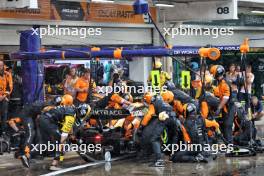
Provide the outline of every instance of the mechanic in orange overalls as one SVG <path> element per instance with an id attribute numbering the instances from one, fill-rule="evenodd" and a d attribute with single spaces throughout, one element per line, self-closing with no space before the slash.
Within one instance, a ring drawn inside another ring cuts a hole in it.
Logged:
<path id="1" fill-rule="evenodd" d="M 5 69 L 4 62 L 0 60 L 0 111 L 1 129 L 1 136 L 6 133 L 7 123 L 8 116 L 7 118 L 8 111 L 8 107 L 9 97 L 11 94 L 13 89 L 13 85 L 12 76 L 10 72 L 5 71 Z"/>
<path id="2" fill-rule="evenodd" d="M 214 92 L 215 96 L 219 97 L 220 99 L 220 103 L 215 113 L 216 116 L 219 116 L 222 112 L 223 124 L 222 126 L 221 124 L 221 130 L 223 133 L 224 137 L 227 141 L 229 143 L 233 143 L 232 131 L 232 127 L 234 122 L 235 111 L 234 104 L 232 101 L 231 92 L 231 87 L 228 83 L 224 78 L 225 70 L 223 66 L 219 65 L 215 65 L 210 68 L 210 72 L 218 82 L 218 86 L 216 88 Z"/>
<path id="3" fill-rule="evenodd" d="M 90 75 L 90 71 L 89 69 L 85 69 L 82 76 L 79 78 L 77 80 L 74 87 L 76 92 L 76 96 L 75 105 L 78 106 L 79 104 L 86 103 L 88 98 L 89 90 L 90 89 L 95 89 L 96 87 L 96 85 L 94 81 L 92 80 L 89 79 L 91 79 Z M 90 80 L 92 84 L 92 87 L 89 87 L 90 82 Z"/>

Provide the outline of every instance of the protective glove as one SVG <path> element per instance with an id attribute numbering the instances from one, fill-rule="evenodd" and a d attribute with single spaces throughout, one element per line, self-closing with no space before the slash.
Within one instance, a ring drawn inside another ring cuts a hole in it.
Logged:
<path id="1" fill-rule="evenodd" d="M 164 121 L 169 118 L 169 115 L 164 111 L 158 114 L 160 115 L 158 116 L 160 121 Z"/>
<path id="2" fill-rule="evenodd" d="M 221 112 L 221 109 L 219 108 L 218 107 L 215 113 L 215 116 L 219 116 Z"/>

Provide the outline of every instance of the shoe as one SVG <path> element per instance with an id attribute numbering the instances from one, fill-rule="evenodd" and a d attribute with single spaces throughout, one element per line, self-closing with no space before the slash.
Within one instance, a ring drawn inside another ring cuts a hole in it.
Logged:
<path id="1" fill-rule="evenodd" d="M 62 168 L 52 165 L 51 165 L 49 169 L 51 171 L 57 171 L 62 169 Z"/>
<path id="2" fill-rule="evenodd" d="M 15 159 L 21 159 L 21 155 L 19 151 L 15 151 L 14 156 Z"/>
<path id="3" fill-rule="evenodd" d="M 158 160 L 148 166 L 152 167 L 165 167 L 165 163 L 164 160 L 160 159 Z"/>
<path id="4" fill-rule="evenodd" d="M 23 166 L 27 167 L 28 169 L 30 166 L 29 159 L 24 155 L 22 155 L 20 159 L 21 159 Z"/>

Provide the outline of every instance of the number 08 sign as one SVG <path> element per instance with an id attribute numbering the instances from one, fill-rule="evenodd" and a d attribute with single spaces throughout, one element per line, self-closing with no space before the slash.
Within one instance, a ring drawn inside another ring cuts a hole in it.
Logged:
<path id="1" fill-rule="evenodd" d="M 167 10 L 163 13 L 165 13 L 166 21 L 172 21 L 197 20 L 218 20 L 233 19 L 237 19 L 237 9 L 238 5 L 237 0 L 227 0 L 225 1 L 218 1 L 194 2 L 186 4 L 182 3 L 177 3 L 174 8 L 165 9 Z"/>

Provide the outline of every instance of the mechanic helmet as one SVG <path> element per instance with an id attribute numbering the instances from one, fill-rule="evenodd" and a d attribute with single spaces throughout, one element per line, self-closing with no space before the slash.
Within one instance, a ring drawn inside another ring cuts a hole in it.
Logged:
<path id="1" fill-rule="evenodd" d="M 55 106 L 57 106 L 61 104 L 62 102 L 62 97 L 60 96 L 56 96 L 55 98 L 54 96 L 53 102 Z"/>
<path id="2" fill-rule="evenodd" d="M 199 64 L 196 62 L 191 62 L 190 66 L 191 68 L 192 69 L 196 71 L 199 69 Z"/>
<path id="3" fill-rule="evenodd" d="M 163 101 L 164 101 L 169 104 L 172 102 L 173 102 L 174 98 L 174 94 L 170 91 L 164 91 L 166 92 L 162 92 L 161 95 L 163 99 Z"/>
<path id="4" fill-rule="evenodd" d="M 176 89 L 176 88 L 175 84 L 171 81 L 166 81 L 164 85 L 167 87 L 167 90 L 172 90 Z"/>
<path id="5" fill-rule="evenodd" d="M 161 69 L 162 65 L 163 64 L 159 61 L 155 61 L 154 68 L 155 69 Z"/>
<path id="6" fill-rule="evenodd" d="M 91 111 L 91 107 L 87 104 L 80 104 L 77 109 L 78 114 L 77 112 L 77 114 L 78 118 L 83 119 L 87 117 L 89 115 Z"/>
<path id="7" fill-rule="evenodd" d="M 210 73 L 216 78 L 217 78 L 224 75 L 225 74 L 225 70 L 223 66 L 221 65 L 215 65 L 210 68 Z"/>
<path id="8" fill-rule="evenodd" d="M 144 102 L 148 103 L 146 104 L 151 104 L 153 99 L 153 97 L 152 93 L 148 92 L 146 94 L 145 92 L 144 98 Z"/>
<path id="9" fill-rule="evenodd" d="M 187 119 L 190 115 L 196 115 L 197 114 L 197 110 L 196 106 L 192 103 L 188 103 L 184 105 L 184 113 L 185 111 L 184 115 Z"/>
<path id="10" fill-rule="evenodd" d="M 64 105 L 69 106 L 73 105 L 73 97 L 71 95 L 67 94 L 62 97 L 61 105 Z"/>

